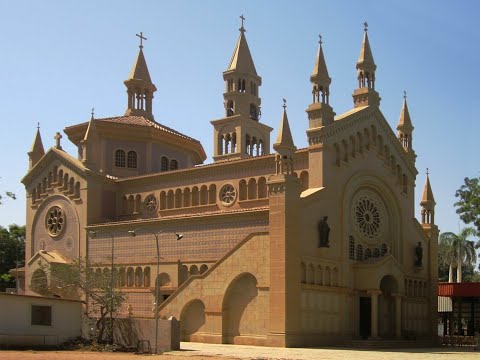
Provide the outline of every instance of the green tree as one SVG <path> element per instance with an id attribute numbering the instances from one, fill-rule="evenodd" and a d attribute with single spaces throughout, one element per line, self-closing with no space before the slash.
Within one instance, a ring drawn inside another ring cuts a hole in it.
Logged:
<path id="1" fill-rule="evenodd" d="M 469 240 L 469 237 L 474 236 L 476 232 L 475 228 L 468 227 L 461 230 L 460 234 L 455 234 L 451 232 L 447 232 L 440 234 L 439 241 L 439 263 L 448 264 L 449 270 L 449 282 L 453 282 L 453 268 L 457 266 L 457 282 L 462 282 L 462 265 L 475 264 L 477 255 L 476 254 L 474 241 Z"/>
<path id="2" fill-rule="evenodd" d="M 466 177 L 464 180 L 465 183 L 456 191 L 455 196 L 460 199 L 455 203 L 456 208 L 456 212 L 459 214 L 462 221 L 467 224 L 471 224 L 475 225 L 479 234 L 480 234 L 480 178 L 471 178 Z"/>
<path id="3" fill-rule="evenodd" d="M 15 287 L 15 280 L 9 273 L 9 271 L 17 266 L 21 267 L 24 265 L 25 253 L 25 226 L 19 226 L 15 224 L 11 224 L 8 229 L 0 226 L 0 291 L 5 291 L 6 288 L 11 288 Z"/>
<path id="4" fill-rule="evenodd" d="M 96 327 L 96 342 L 103 342 L 108 339 L 113 340 L 113 335 L 112 333 L 113 325 L 110 321 L 109 315 L 117 315 L 125 299 L 125 295 L 119 291 L 115 289 L 116 278 L 112 278 L 110 270 L 106 272 L 99 271 L 95 271 L 95 266 L 89 263 L 87 259 L 75 259 L 71 264 L 52 264 L 44 267 L 44 271 L 49 275 L 48 290 L 51 295 L 69 298 L 78 298 L 85 295 L 89 304 L 89 313 L 96 317 L 95 325 Z M 114 269 L 114 277 L 117 272 Z"/>

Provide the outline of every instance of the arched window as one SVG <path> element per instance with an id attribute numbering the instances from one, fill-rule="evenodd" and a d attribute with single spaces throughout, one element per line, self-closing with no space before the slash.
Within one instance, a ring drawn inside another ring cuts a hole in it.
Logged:
<path id="1" fill-rule="evenodd" d="M 380 250 L 381 256 L 383 256 L 387 254 L 388 249 L 386 244 L 382 244 Z"/>
<path id="2" fill-rule="evenodd" d="M 363 249 L 362 245 L 358 244 L 360 245 L 357 245 L 356 250 L 356 260 L 358 261 L 362 261 L 363 259 Z"/>
<path id="3" fill-rule="evenodd" d="M 353 237 L 354 236 L 349 236 L 349 258 L 350 260 L 354 260 L 355 256 L 355 241 Z"/>
<path id="4" fill-rule="evenodd" d="M 125 167 L 125 152 L 122 150 L 117 150 L 115 153 L 115 166 L 118 167 Z"/>
<path id="5" fill-rule="evenodd" d="M 371 258 L 372 257 L 372 253 L 370 248 L 367 248 L 365 251 L 365 260 L 367 260 Z"/>
<path id="6" fill-rule="evenodd" d="M 129 151 L 127 155 L 127 167 L 130 168 L 137 168 L 137 153 L 134 151 Z"/>
<path id="7" fill-rule="evenodd" d="M 379 248 L 375 248 L 373 251 L 373 257 L 376 258 L 380 257 L 380 252 Z"/>
<path id="8" fill-rule="evenodd" d="M 171 160 L 170 163 L 170 170 L 174 170 L 178 169 L 178 164 L 177 160 Z"/>
<path id="9" fill-rule="evenodd" d="M 256 120 L 258 119 L 257 107 L 253 104 L 250 104 L 250 118 Z"/>
<path id="10" fill-rule="evenodd" d="M 168 171 L 169 162 L 167 157 L 163 156 L 161 158 L 161 171 Z"/>

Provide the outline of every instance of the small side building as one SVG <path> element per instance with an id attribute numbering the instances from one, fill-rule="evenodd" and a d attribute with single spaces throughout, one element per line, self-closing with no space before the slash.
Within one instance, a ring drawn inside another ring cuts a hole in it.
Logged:
<path id="1" fill-rule="evenodd" d="M 0 293 L 0 346 L 40 346 L 45 345 L 49 346 L 61 344 L 70 338 L 81 336 L 82 312 L 82 301 L 24 295 L 18 295 L 14 294 Z"/>

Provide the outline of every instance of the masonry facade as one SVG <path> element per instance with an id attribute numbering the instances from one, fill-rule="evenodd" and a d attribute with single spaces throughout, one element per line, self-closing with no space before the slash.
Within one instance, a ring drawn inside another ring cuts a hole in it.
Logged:
<path id="1" fill-rule="evenodd" d="M 337 117 L 330 103 L 330 79 L 321 42 L 310 81 L 313 97 L 305 118 L 308 147 L 298 150 L 292 140 L 285 103 L 271 151 L 270 134 L 273 129 L 261 122 L 261 78 L 257 73 L 242 25 L 229 66 L 223 73 L 225 117 L 211 121 L 214 134 L 213 164 L 203 164 L 207 157 L 199 141 L 154 121 L 152 101 L 156 88 L 150 78 L 142 46 L 127 81 L 127 110 L 123 116 L 90 120 L 64 129 L 67 138 L 79 148 L 75 157 L 61 148 L 61 135 L 56 133 L 56 145 L 45 152 L 39 129 L 29 154 L 30 168 L 23 180 L 27 191 L 27 243 L 25 275 L 26 292 L 41 294 L 48 279 L 41 265 L 50 262 L 67 263 L 78 257 L 87 257 L 100 273 L 112 271 L 110 252 L 114 251 L 115 286 L 128 297 L 120 316 L 154 317 L 155 281 L 161 293 L 160 315 L 180 318 L 183 341 L 288 346 L 334 345 L 358 338 L 400 338 L 413 333 L 418 337 L 433 337 L 437 328 L 437 229 L 434 219 L 435 202 L 427 175 L 422 201 L 421 222 L 414 218 L 414 195 L 417 173 L 412 138 L 413 128 L 405 96 L 395 134 L 380 110 L 380 97 L 375 88 L 375 65 L 366 28 L 357 65 L 358 87 L 353 93 L 353 108 Z M 155 234 L 158 238 L 161 258 L 158 269 Z M 172 231 L 184 233 L 178 242 Z"/>

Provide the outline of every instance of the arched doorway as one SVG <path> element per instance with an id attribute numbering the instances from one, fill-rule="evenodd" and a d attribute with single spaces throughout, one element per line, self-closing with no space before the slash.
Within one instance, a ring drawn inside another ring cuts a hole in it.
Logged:
<path id="1" fill-rule="evenodd" d="M 395 323 L 396 317 L 395 298 L 394 296 L 398 294 L 398 281 L 391 275 L 387 275 L 382 278 L 380 285 L 381 295 L 379 298 L 378 310 L 379 314 L 378 319 L 378 333 L 381 338 L 393 338 L 395 335 L 396 324 Z"/>
<path id="2" fill-rule="evenodd" d="M 186 304 L 181 313 L 180 318 L 180 331 L 181 341 L 189 341 L 194 340 L 191 336 L 200 331 L 205 323 L 205 304 L 200 300 L 196 299 Z"/>
<path id="3" fill-rule="evenodd" d="M 259 315 L 265 312 L 258 297 L 257 280 L 251 273 L 244 273 L 233 280 L 227 289 L 224 298 L 222 306 L 222 343 L 231 344 L 237 343 L 236 338 L 245 335 L 257 336 L 266 334 L 266 329 L 264 319 Z"/>

